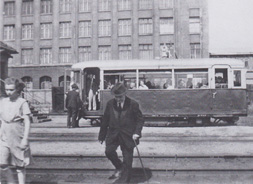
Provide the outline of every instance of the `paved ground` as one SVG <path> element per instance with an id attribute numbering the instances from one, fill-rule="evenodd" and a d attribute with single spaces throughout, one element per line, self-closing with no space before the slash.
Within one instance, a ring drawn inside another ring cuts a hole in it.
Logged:
<path id="1" fill-rule="evenodd" d="M 146 156 L 236 156 L 253 156 L 253 128 L 251 120 L 245 118 L 236 126 L 206 127 L 182 127 L 178 128 L 174 127 L 143 127 L 143 135 L 139 148 L 141 155 Z M 90 126 L 90 122 L 86 120 L 80 120 L 80 128 L 76 128 L 70 129 L 66 128 L 66 116 L 51 116 L 52 121 L 48 122 L 32 124 L 31 135 L 31 149 L 33 155 L 81 155 L 104 156 L 104 145 L 99 144 L 97 139 L 99 128 Z M 162 174 L 158 172 L 152 172 L 149 178 L 149 184 L 183 184 L 187 183 L 192 184 L 251 184 L 253 179 L 252 171 L 235 173 L 225 172 L 208 172 L 198 173 L 190 171 L 191 172 L 167 172 Z M 77 184 L 112 183 L 107 178 L 113 171 L 107 171 L 102 174 L 97 172 L 94 179 L 94 173 L 83 173 L 83 171 L 69 175 L 65 179 L 63 171 L 59 171 L 59 174 L 42 171 L 41 175 L 34 175 L 31 171 L 27 173 L 30 180 L 30 184 L 38 184 L 38 181 L 44 181 L 39 184 Z M 142 172 L 139 161 L 134 164 L 134 173 L 138 172 Z M 140 180 L 137 178 L 135 183 L 148 183 L 143 176 Z M 135 150 L 135 156 L 138 156 Z M 78 137 L 76 140 L 74 136 Z M 67 139 L 69 136 L 71 139 Z"/>
<path id="2" fill-rule="evenodd" d="M 212 156 L 235 155 L 245 155 L 243 156 L 253 155 L 253 148 L 252 144 L 253 140 L 253 127 L 245 126 L 226 126 L 222 127 L 188 127 L 174 128 L 164 127 L 143 127 L 143 137 L 139 146 L 141 153 L 148 156 L 156 155 L 179 156 L 187 156 L 191 155 L 198 156 Z M 52 121 L 38 124 L 32 124 L 31 133 L 36 134 L 36 133 L 55 134 L 86 134 L 92 139 L 89 141 L 51 141 L 53 142 L 39 141 L 31 142 L 32 153 L 37 155 L 44 154 L 48 154 L 52 155 L 56 154 L 73 155 L 104 155 L 104 144 L 100 145 L 97 140 L 97 136 L 99 131 L 99 127 L 91 127 L 89 121 L 85 120 L 80 120 L 80 128 L 76 128 L 70 129 L 66 128 L 66 116 L 52 116 Z M 160 136 L 163 141 L 157 140 Z M 152 139 L 152 137 L 156 137 L 156 139 Z"/>

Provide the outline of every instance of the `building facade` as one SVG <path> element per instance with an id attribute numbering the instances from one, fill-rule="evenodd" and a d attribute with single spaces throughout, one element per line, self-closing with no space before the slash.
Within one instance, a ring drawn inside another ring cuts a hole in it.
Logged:
<path id="1" fill-rule="evenodd" d="M 129 59 L 149 59 L 165 57 L 168 58 L 198 58 L 209 57 L 208 48 L 208 11 L 207 0 L 106 0 L 2 0 L 0 3 L 0 12 L 4 12 L 0 17 L 0 39 L 12 46 L 19 52 L 9 63 L 9 71 L 10 75 L 20 78 L 27 84 L 28 88 L 41 89 L 51 88 L 51 86 L 63 86 L 64 71 L 74 63 L 88 60 Z M 166 49 L 166 55 L 163 54 L 163 49 Z"/>

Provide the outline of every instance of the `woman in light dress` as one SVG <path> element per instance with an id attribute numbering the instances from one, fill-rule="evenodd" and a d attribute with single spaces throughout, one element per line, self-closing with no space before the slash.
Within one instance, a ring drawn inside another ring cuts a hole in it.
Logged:
<path id="1" fill-rule="evenodd" d="M 149 89 L 144 83 L 144 81 L 140 80 L 139 85 L 140 83 L 139 88 L 140 89 Z"/>
<path id="2" fill-rule="evenodd" d="M 29 116 L 31 112 L 26 100 L 20 97 L 21 92 L 23 91 L 24 85 L 23 83 L 19 83 L 18 79 L 10 78 L 5 79 L 5 90 L 8 97 L 2 98 L 0 100 L 0 118 L 1 122 L 0 137 L 0 162 L 1 172 L 5 174 L 9 184 L 10 183 L 15 183 L 12 172 L 9 166 L 15 166 L 18 178 L 19 184 L 25 184 L 26 177 L 26 172 L 25 167 L 30 164 L 31 157 L 28 139 L 30 128 L 30 120 Z"/>

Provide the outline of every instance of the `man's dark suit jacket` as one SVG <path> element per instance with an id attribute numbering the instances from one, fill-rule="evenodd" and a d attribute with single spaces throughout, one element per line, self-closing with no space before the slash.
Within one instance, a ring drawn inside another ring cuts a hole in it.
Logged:
<path id="1" fill-rule="evenodd" d="M 142 126 L 143 128 L 144 120 L 142 114 L 142 113 L 139 108 L 139 104 L 135 101 L 127 97 L 126 97 L 123 108 L 123 110 L 119 109 L 119 108 L 115 99 L 111 99 L 107 104 L 104 114 L 99 134 L 99 138 L 98 139 L 103 142 L 106 138 L 106 145 L 110 145 L 114 143 L 119 137 L 119 135 L 124 142 L 124 143 L 127 148 L 134 148 L 135 146 L 134 142 L 132 138 L 133 134 L 137 134 L 141 137 Z"/>
<path id="2" fill-rule="evenodd" d="M 69 91 L 66 98 L 66 108 L 74 108 L 78 109 L 80 105 L 81 101 L 79 94 L 79 93 L 74 90 L 70 91 Z"/>
<path id="3" fill-rule="evenodd" d="M 91 88 L 94 94 L 98 91 L 99 87 L 99 85 L 98 85 L 96 80 L 94 78 L 92 83 L 91 85 L 91 80 L 93 80 L 89 78 L 87 79 L 86 88 L 86 94 L 89 94 L 89 91 Z"/>

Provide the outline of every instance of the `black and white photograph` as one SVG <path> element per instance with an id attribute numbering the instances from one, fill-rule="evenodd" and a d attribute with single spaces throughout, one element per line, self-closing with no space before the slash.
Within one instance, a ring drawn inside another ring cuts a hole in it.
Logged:
<path id="1" fill-rule="evenodd" d="M 253 184 L 253 0 L 0 0 L 0 184 Z"/>

